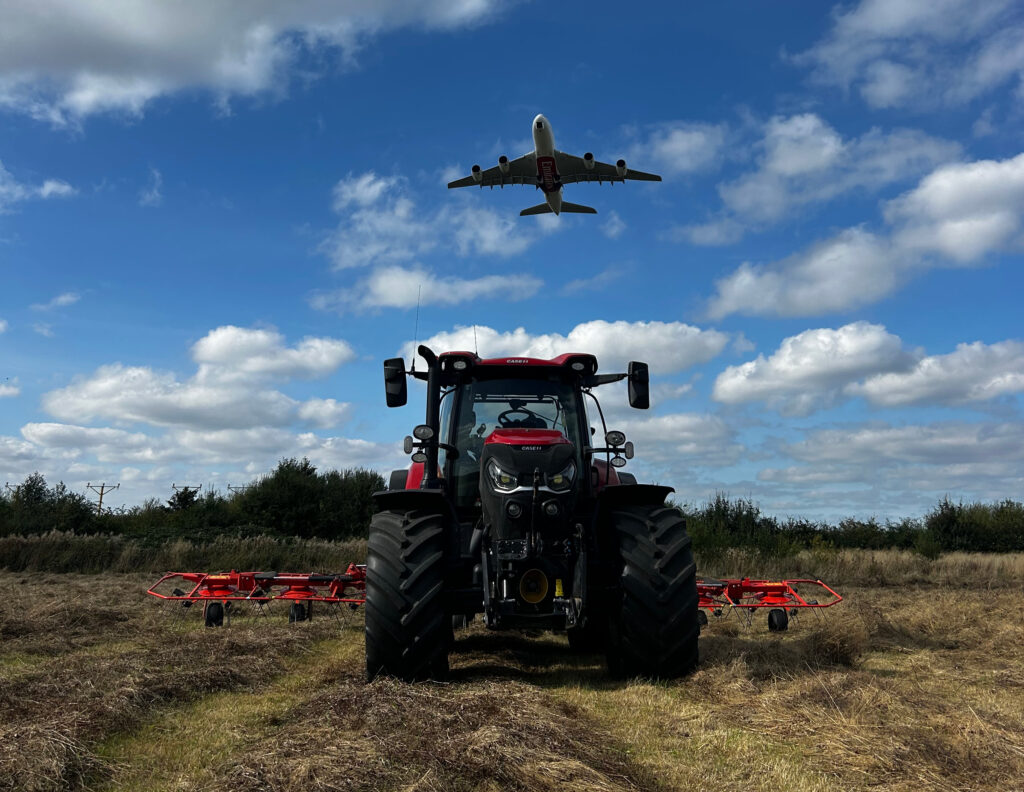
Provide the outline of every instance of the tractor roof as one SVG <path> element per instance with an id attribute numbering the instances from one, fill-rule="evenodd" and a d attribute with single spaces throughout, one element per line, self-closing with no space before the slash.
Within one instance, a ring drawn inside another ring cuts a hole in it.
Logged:
<path id="1" fill-rule="evenodd" d="M 447 370 L 458 360 L 464 360 L 467 367 L 514 367 L 565 368 L 584 375 L 591 375 L 596 373 L 598 365 L 596 357 L 590 354 L 580 353 L 566 353 L 551 359 L 545 359 L 521 356 L 517 357 L 512 356 L 499 358 L 483 359 L 471 352 L 465 351 L 450 351 L 441 354 L 442 369 Z"/>

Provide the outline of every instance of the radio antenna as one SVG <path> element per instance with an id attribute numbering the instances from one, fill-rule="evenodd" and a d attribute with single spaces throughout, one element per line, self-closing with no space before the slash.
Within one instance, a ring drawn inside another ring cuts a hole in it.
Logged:
<path id="1" fill-rule="evenodd" d="M 474 352 L 477 357 L 479 357 L 478 349 L 477 336 L 476 326 L 474 323 L 473 327 L 474 337 Z"/>
<path id="2" fill-rule="evenodd" d="M 412 357 L 411 371 L 415 373 L 415 369 L 417 354 L 416 350 L 418 342 L 418 328 L 421 296 L 422 284 L 418 284 L 415 320 L 413 352 Z"/>

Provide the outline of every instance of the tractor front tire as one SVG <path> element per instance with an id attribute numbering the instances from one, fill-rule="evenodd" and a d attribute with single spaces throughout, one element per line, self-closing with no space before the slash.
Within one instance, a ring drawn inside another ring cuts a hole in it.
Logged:
<path id="1" fill-rule="evenodd" d="M 612 513 L 612 524 L 618 544 L 621 569 L 618 594 L 614 597 L 609 614 L 607 655 L 609 671 L 616 678 L 646 677 L 664 679 L 676 678 L 693 671 L 698 661 L 699 610 L 696 583 L 696 568 L 684 519 L 677 509 L 658 505 L 625 507 Z"/>
<path id="2" fill-rule="evenodd" d="M 444 679 L 448 672 L 448 655 L 452 635 L 450 615 L 446 612 L 444 598 L 445 518 L 439 514 L 422 511 L 383 511 L 374 515 L 370 524 L 367 559 L 365 620 L 367 679 L 371 681 L 382 674 L 410 682 L 429 679 Z"/>

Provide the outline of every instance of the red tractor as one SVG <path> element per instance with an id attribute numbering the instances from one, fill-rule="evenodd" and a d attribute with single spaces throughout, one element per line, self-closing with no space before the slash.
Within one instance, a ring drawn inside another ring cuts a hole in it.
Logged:
<path id="1" fill-rule="evenodd" d="M 426 382 L 426 418 L 404 442 L 413 459 L 409 469 L 392 472 L 388 490 L 375 494 L 376 512 L 370 525 L 366 577 L 366 651 L 368 679 L 384 674 L 409 681 L 446 676 L 454 629 L 481 613 L 488 628 L 545 628 L 566 631 L 572 650 L 605 652 L 612 676 L 671 678 L 689 673 L 698 659 L 698 598 L 691 544 L 681 512 L 665 503 L 671 487 L 641 484 L 620 469 L 634 452 L 622 432 L 608 431 L 593 388 L 626 379 L 632 408 L 649 408 L 648 366 L 632 361 L 628 373 L 600 374 L 594 355 L 569 353 L 550 360 L 527 358 L 482 359 L 470 352 L 435 353 L 421 345 L 417 352 L 427 363 L 426 371 L 407 371 L 402 357 L 384 362 L 387 405 L 393 408 L 407 403 L 407 375 Z M 587 406 L 596 411 L 604 431 L 604 447 L 595 448 Z"/>

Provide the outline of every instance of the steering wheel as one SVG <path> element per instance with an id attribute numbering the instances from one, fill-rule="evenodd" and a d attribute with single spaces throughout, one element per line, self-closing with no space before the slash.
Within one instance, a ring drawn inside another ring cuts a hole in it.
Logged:
<path id="1" fill-rule="evenodd" d="M 513 419 L 508 416 L 515 415 L 521 415 L 530 418 L 534 418 L 544 423 L 545 428 L 548 422 L 543 417 L 532 411 L 523 407 L 514 407 L 499 414 L 497 419 L 500 427 L 505 428 L 523 428 L 522 423 L 524 419 Z"/>

